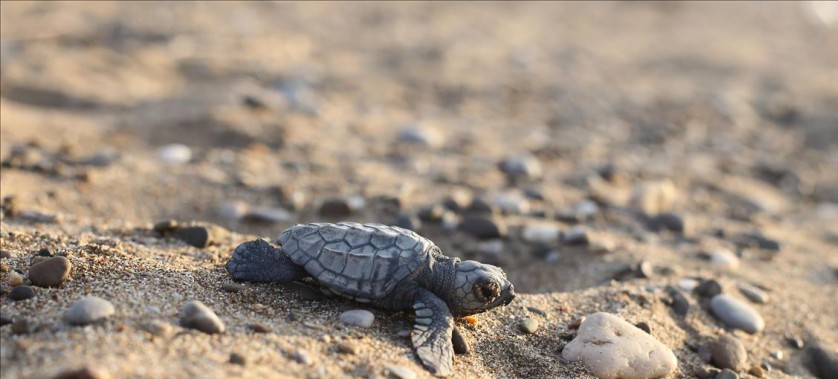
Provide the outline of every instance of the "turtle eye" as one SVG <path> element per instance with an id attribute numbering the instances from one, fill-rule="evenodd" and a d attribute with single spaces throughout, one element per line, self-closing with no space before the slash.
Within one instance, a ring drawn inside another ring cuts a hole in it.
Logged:
<path id="1" fill-rule="evenodd" d="M 485 302 L 489 302 L 497 298 L 500 294 L 500 289 L 499 285 L 495 282 L 490 280 L 484 280 L 479 282 L 473 286 L 473 290 L 474 294 L 479 301 Z"/>

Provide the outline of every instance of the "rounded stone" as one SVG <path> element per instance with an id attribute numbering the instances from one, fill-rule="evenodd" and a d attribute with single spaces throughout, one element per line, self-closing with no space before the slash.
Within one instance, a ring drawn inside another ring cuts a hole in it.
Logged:
<path id="1" fill-rule="evenodd" d="M 365 310 L 350 310 L 343 312 L 340 316 L 340 321 L 346 324 L 360 327 L 365 328 L 369 328 L 373 323 L 375 318 L 373 313 L 369 311 Z"/>
<path id="2" fill-rule="evenodd" d="M 724 294 L 720 294 L 713 297 L 711 301 L 710 306 L 712 313 L 727 326 L 733 328 L 737 328 L 752 334 L 757 333 L 764 329 L 764 321 L 760 314 L 746 303 L 731 296 Z"/>
<path id="3" fill-rule="evenodd" d="M 708 253 L 711 262 L 715 267 L 721 270 L 730 271 L 736 270 L 739 266 L 739 259 L 736 255 L 731 252 L 727 250 L 718 250 Z"/>
<path id="4" fill-rule="evenodd" d="M 543 223 L 531 223 L 525 226 L 522 232 L 522 238 L 527 242 L 548 244 L 550 245 L 554 244 L 558 241 L 561 234 L 561 231 L 558 225 L 551 223 L 541 222 Z"/>
<path id="5" fill-rule="evenodd" d="M 21 285 L 16 287 L 12 288 L 8 296 L 12 300 L 18 301 L 25 300 L 35 297 L 35 292 L 30 286 Z"/>
<path id="6" fill-rule="evenodd" d="M 712 344 L 710 348 L 712 363 L 718 367 L 724 369 L 726 368 L 738 371 L 745 368 L 747 361 L 747 352 L 743 344 L 735 337 L 728 335 L 723 335 Z"/>
<path id="7" fill-rule="evenodd" d="M 12 271 L 8 273 L 7 281 L 10 287 L 14 287 L 19 286 L 24 283 L 24 277 L 16 272 Z"/>
<path id="8" fill-rule="evenodd" d="M 454 327 L 452 335 L 452 343 L 455 354 L 462 355 L 470 353 L 470 347 L 467 341 L 461 333 L 458 327 Z"/>
<path id="9" fill-rule="evenodd" d="M 750 300 L 755 303 L 762 304 L 768 302 L 768 294 L 761 289 L 757 287 L 747 283 L 741 283 L 738 287 L 741 293 Z"/>
<path id="10" fill-rule="evenodd" d="M 712 280 L 706 280 L 701 282 L 695 289 L 695 290 L 699 295 L 707 297 L 712 297 L 722 293 L 722 288 L 719 282 L 711 279 Z"/>
<path id="11" fill-rule="evenodd" d="M 388 378 L 401 379 L 414 379 L 417 377 L 415 372 L 408 368 L 403 366 L 387 365 L 384 367 L 388 373 Z"/>
<path id="12" fill-rule="evenodd" d="M 725 369 L 716 375 L 714 379 L 737 379 L 739 378 L 738 374 L 734 371 L 729 369 Z"/>
<path id="13" fill-rule="evenodd" d="M 459 229 L 464 232 L 480 239 L 493 239 L 506 237 L 507 232 L 507 228 L 505 223 L 500 220 L 493 217 L 473 216 L 468 216 L 459 224 Z"/>
<path id="14" fill-rule="evenodd" d="M 192 157 L 192 152 L 190 147 L 182 144 L 171 144 L 161 147 L 157 152 L 158 158 L 164 163 L 174 165 L 186 163 L 190 161 Z"/>
<path id="15" fill-rule="evenodd" d="M 201 226 L 196 226 L 192 227 L 188 227 L 182 228 L 177 231 L 177 238 L 194 247 L 203 248 L 209 246 L 212 240 L 212 235 L 209 228 Z"/>
<path id="16" fill-rule="evenodd" d="M 655 338 L 613 314 L 598 312 L 585 318 L 580 327 L 576 338 L 565 346 L 562 353 L 564 358 L 571 361 L 582 361 L 600 379 L 626 379 L 657 378 L 670 374 L 677 366 L 677 359 L 670 349 Z"/>
<path id="17" fill-rule="evenodd" d="M 540 325 L 538 321 L 532 318 L 526 318 L 520 322 L 518 326 L 521 331 L 527 334 L 534 334 L 538 330 Z"/>
<path id="18" fill-rule="evenodd" d="M 337 352 L 342 354 L 353 355 L 357 353 L 357 348 L 355 345 L 348 342 L 339 342 L 336 347 L 337 348 Z"/>
<path id="19" fill-rule="evenodd" d="M 246 365 L 246 358 L 242 355 L 238 353 L 234 352 L 232 354 L 231 352 L 229 359 L 229 363 L 243 366 Z"/>
<path id="20" fill-rule="evenodd" d="M 29 270 L 29 278 L 33 285 L 41 287 L 56 287 L 60 285 L 69 278 L 72 267 L 72 263 L 66 258 L 61 256 L 57 256 L 45 260 L 31 266 Z"/>
<path id="21" fill-rule="evenodd" d="M 208 334 L 212 334 L 223 333 L 225 330 L 225 326 L 222 320 L 208 307 L 199 301 L 190 301 L 183 306 L 181 310 L 181 316 L 180 321 L 181 325 L 187 328 L 195 329 Z"/>
<path id="22" fill-rule="evenodd" d="M 342 198 L 326 199 L 321 205 L 319 210 L 319 214 L 324 217 L 333 218 L 340 218 L 349 216 L 353 210 L 351 206 L 347 200 Z"/>
<path id="23" fill-rule="evenodd" d="M 66 320 L 71 324 L 76 325 L 87 325 L 107 318 L 114 314 L 115 310 L 113 305 L 107 300 L 94 296 L 85 296 L 74 303 L 68 310 L 65 316 Z"/>

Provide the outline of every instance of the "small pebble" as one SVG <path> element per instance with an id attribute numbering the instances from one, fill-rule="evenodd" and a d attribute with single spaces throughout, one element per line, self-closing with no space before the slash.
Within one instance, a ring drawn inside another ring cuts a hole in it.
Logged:
<path id="1" fill-rule="evenodd" d="M 651 328 L 649 324 L 645 322 L 640 322 L 634 325 L 636 326 L 636 327 L 651 335 Z"/>
<path id="2" fill-rule="evenodd" d="M 165 337 L 171 334 L 173 329 L 172 325 L 166 322 L 159 320 L 151 320 L 141 324 L 141 328 L 148 333 L 158 337 Z"/>
<path id="3" fill-rule="evenodd" d="M 195 226 L 191 227 L 179 228 L 176 235 L 178 239 L 179 239 L 192 246 L 200 248 L 204 248 L 210 245 L 212 241 L 212 235 L 210 230 L 208 227 L 200 226 Z"/>
<path id="4" fill-rule="evenodd" d="M 712 379 L 716 377 L 720 371 L 719 370 L 714 368 L 710 368 L 700 367 L 695 372 L 696 377 L 700 378 L 701 379 Z"/>
<path id="5" fill-rule="evenodd" d="M 554 244 L 558 241 L 561 234 L 561 231 L 557 225 L 552 223 L 530 223 L 525 226 L 522 232 L 522 237 L 525 241 L 533 243 L 534 242 L 546 244 Z"/>
<path id="6" fill-rule="evenodd" d="M 583 244 L 587 244 L 590 239 L 589 235 L 588 228 L 583 225 L 577 225 L 570 229 L 563 237 L 563 242 L 570 245 Z"/>
<path id="7" fill-rule="evenodd" d="M 37 330 L 38 325 L 34 322 L 27 319 L 18 319 L 13 321 L 11 326 L 11 330 L 12 334 L 26 334 L 31 333 Z"/>
<path id="8" fill-rule="evenodd" d="M 575 205 L 574 209 L 576 213 L 580 218 L 585 219 L 590 219 L 594 217 L 599 211 L 599 207 L 596 202 L 589 200 L 583 200 Z"/>
<path id="9" fill-rule="evenodd" d="M 348 217 L 353 211 L 353 210 L 350 204 L 346 199 L 342 198 L 334 198 L 325 200 L 321 205 L 318 212 L 321 216 L 334 219 L 345 217 Z"/>
<path id="10" fill-rule="evenodd" d="M 459 229 L 464 232 L 480 239 L 494 239 L 506 237 L 507 232 L 507 228 L 505 223 L 499 219 L 493 217 L 473 216 L 468 216 L 459 224 Z"/>
<path id="11" fill-rule="evenodd" d="M 519 323 L 519 329 L 523 332 L 529 334 L 534 334 L 538 330 L 540 325 L 538 321 L 532 318 L 526 318 Z"/>
<path id="12" fill-rule="evenodd" d="M 0 312 L 0 326 L 5 326 L 3 325 L 11 324 L 13 321 L 11 315 L 5 312 Z"/>
<path id="13" fill-rule="evenodd" d="M 759 378 L 763 378 L 765 375 L 765 371 L 759 366 L 752 366 L 748 371 L 749 374 L 755 377 Z"/>
<path id="14" fill-rule="evenodd" d="M 0 249 L 0 258 L 12 258 L 12 256 L 11 252 L 8 251 L 3 249 Z"/>
<path id="15" fill-rule="evenodd" d="M 530 209 L 530 205 L 528 200 L 520 194 L 516 192 L 509 192 L 507 193 L 503 193 L 496 195 L 493 199 L 493 204 L 505 214 L 519 215 L 529 213 Z"/>
<path id="16" fill-rule="evenodd" d="M 750 300 L 755 303 L 762 304 L 768 302 L 768 294 L 761 289 L 757 287 L 747 283 L 740 283 L 738 287 L 741 293 Z"/>
<path id="17" fill-rule="evenodd" d="M 29 278 L 33 285 L 41 287 L 56 287 L 60 285 L 69 278 L 72 267 L 72 263 L 66 258 L 62 256 L 49 258 L 42 262 L 32 265 L 29 269 Z"/>
<path id="18" fill-rule="evenodd" d="M 96 367 L 92 366 L 86 366 L 80 369 L 68 370 L 64 371 L 60 373 L 51 379 L 110 379 L 111 377 L 110 373 L 101 368 Z"/>
<path id="19" fill-rule="evenodd" d="M 225 291 L 235 293 L 243 291 L 247 289 L 247 286 L 244 285 L 239 283 L 225 283 L 221 285 L 221 289 Z"/>
<path id="20" fill-rule="evenodd" d="M 526 309 L 530 312 L 537 314 L 543 317 L 547 317 L 547 313 L 543 310 L 535 307 L 526 307 Z"/>
<path id="21" fill-rule="evenodd" d="M 786 339 L 790 346 L 791 346 L 797 349 L 802 349 L 805 345 L 805 344 L 802 338 L 795 336 L 787 336 Z"/>
<path id="22" fill-rule="evenodd" d="M 388 374 L 388 378 L 401 379 L 414 379 L 418 376 L 410 369 L 406 367 L 402 366 L 389 365 L 385 365 L 384 367 Z"/>
<path id="23" fill-rule="evenodd" d="M 398 140 L 402 142 L 408 143 L 431 148 L 438 148 L 442 146 L 445 140 L 440 131 L 435 128 L 422 124 L 416 124 L 407 126 L 401 129 L 399 133 Z"/>
<path id="24" fill-rule="evenodd" d="M 684 294 L 680 291 L 673 287 L 669 287 L 667 292 L 668 292 L 670 303 L 669 303 L 677 315 L 684 316 L 688 313 L 690 308 L 690 304 L 688 300 Z"/>
<path id="25" fill-rule="evenodd" d="M 244 221 L 253 223 L 270 224 L 289 222 L 293 219 L 293 214 L 286 209 L 275 207 L 255 207 L 248 212 L 242 217 Z"/>
<path id="26" fill-rule="evenodd" d="M 114 314 L 115 310 L 113 305 L 107 300 L 94 296 L 86 296 L 73 303 L 66 313 L 65 317 L 68 322 L 73 325 L 86 325 L 106 319 Z"/>
<path id="27" fill-rule="evenodd" d="M 695 289 L 700 283 L 698 280 L 691 278 L 684 278 L 679 280 L 678 285 L 682 290 L 687 291 L 691 291 Z"/>
<path id="28" fill-rule="evenodd" d="M 710 279 L 712 280 L 704 280 L 696 287 L 695 291 L 700 295 L 706 297 L 712 297 L 718 295 L 722 293 L 722 289 L 721 285 L 718 281 Z"/>
<path id="29" fill-rule="evenodd" d="M 478 323 L 478 319 L 476 316 L 470 315 L 471 316 L 466 316 L 462 319 L 468 324 L 471 325 L 475 325 Z"/>
<path id="30" fill-rule="evenodd" d="M 7 281 L 10 287 L 16 287 L 22 285 L 24 281 L 24 277 L 18 273 L 14 271 L 12 271 L 8 273 Z"/>
<path id="31" fill-rule="evenodd" d="M 771 357 L 777 360 L 783 360 L 784 356 L 784 355 L 783 351 L 777 350 L 778 351 L 774 351 L 771 353 Z"/>
<path id="32" fill-rule="evenodd" d="M 337 352 L 343 354 L 353 355 L 357 353 L 357 348 L 355 345 L 348 342 L 339 342 L 337 345 Z"/>
<path id="33" fill-rule="evenodd" d="M 369 311 L 365 310 L 351 310 L 343 312 L 340 316 L 340 321 L 346 324 L 360 327 L 365 328 L 370 327 L 373 323 L 375 318 L 373 313 Z"/>
<path id="34" fill-rule="evenodd" d="M 652 278 L 655 274 L 654 270 L 654 266 L 649 262 L 644 260 L 637 264 L 635 271 L 636 275 L 640 278 Z"/>
<path id="35" fill-rule="evenodd" d="M 411 335 L 411 330 L 409 329 L 402 329 L 397 332 L 397 336 L 403 338 L 410 337 Z"/>
<path id="36" fill-rule="evenodd" d="M 246 360 L 244 356 L 238 353 L 234 352 L 230 354 L 229 359 L 229 363 L 243 366 L 246 365 Z"/>
<path id="37" fill-rule="evenodd" d="M 209 308 L 200 301 L 191 301 L 182 306 L 181 313 L 180 324 L 184 327 L 198 330 L 208 334 L 212 334 L 223 333 L 225 330 L 225 326 L 222 320 Z"/>
<path id="38" fill-rule="evenodd" d="M 247 328 L 255 333 L 269 333 L 273 332 L 271 328 L 263 324 L 259 323 L 252 323 L 254 324 L 249 324 L 248 323 Z"/>
<path id="39" fill-rule="evenodd" d="M 509 178 L 513 180 L 521 178 L 534 179 L 542 178 L 543 170 L 540 160 L 534 156 L 529 154 L 522 154 L 524 155 L 512 156 L 501 161 L 498 166 L 507 176 Z"/>
<path id="40" fill-rule="evenodd" d="M 174 165 L 186 163 L 190 161 L 192 157 L 192 150 L 188 146 L 181 144 L 171 144 L 161 147 L 157 152 L 158 158 L 164 163 Z"/>
<path id="41" fill-rule="evenodd" d="M 744 369 L 747 362 L 747 352 L 743 344 L 736 338 L 730 335 L 723 335 L 716 340 L 710 347 L 712 361 L 716 367 L 723 369 L 728 369 L 737 370 Z"/>
<path id="42" fill-rule="evenodd" d="M 308 353 L 304 350 L 298 349 L 291 354 L 291 358 L 301 364 L 308 366 L 312 365 L 314 362 Z"/>
<path id="43" fill-rule="evenodd" d="M 463 355 L 469 353 L 470 347 L 468 343 L 461 333 L 458 327 L 454 327 L 452 335 L 452 343 L 455 354 Z"/>
<path id="44" fill-rule="evenodd" d="M 25 300 L 35 297 L 35 292 L 30 286 L 21 285 L 16 287 L 12 288 L 8 296 L 12 300 L 18 301 Z"/>
<path id="45" fill-rule="evenodd" d="M 713 266 L 721 270 L 730 271 L 736 270 L 739 266 L 739 258 L 733 253 L 727 250 L 717 250 L 711 252 L 708 254 L 711 262 Z"/>
<path id="46" fill-rule="evenodd" d="M 421 227 L 421 220 L 416 216 L 412 214 L 406 213 L 400 213 L 394 221 L 394 226 L 400 227 L 409 230 L 414 231 L 418 231 Z"/>
<path id="47" fill-rule="evenodd" d="M 720 372 L 720 373 L 716 375 L 714 379 L 738 379 L 739 377 L 737 373 L 729 369 L 725 369 Z"/>
<path id="48" fill-rule="evenodd" d="M 752 334 L 760 332 L 764 327 L 764 320 L 758 312 L 742 301 L 725 294 L 720 294 L 713 297 L 711 301 L 710 306 L 712 313 L 728 327 L 741 329 Z"/>
<path id="49" fill-rule="evenodd" d="M 677 187 L 669 180 L 662 180 L 662 181 L 642 183 L 635 188 L 631 201 L 632 205 L 636 208 L 640 210 L 645 214 L 651 216 L 659 214 L 670 210 L 678 195 Z"/>
<path id="50" fill-rule="evenodd" d="M 660 231 L 668 231 L 681 234 L 685 232 L 687 228 L 685 219 L 680 215 L 672 213 L 664 213 L 653 217 L 649 221 L 649 228 L 653 231 L 659 232 Z"/>

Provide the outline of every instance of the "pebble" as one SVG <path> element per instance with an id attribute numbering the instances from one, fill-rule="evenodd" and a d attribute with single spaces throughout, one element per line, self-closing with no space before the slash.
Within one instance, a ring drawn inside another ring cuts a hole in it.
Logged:
<path id="1" fill-rule="evenodd" d="M 747 283 L 740 283 L 738 288 L 743 295 L 753 302 L 761 304 L 768 302 L 768 294 L 764 291 L 757 287 Z"/>
<path id="2" fill-rule="evenodd" d="M 12 300 L 18 301 L 25 300 L 35 297 L 35 292 L 30 286 L 21 285 L 16 287 L 12 288 L 8 296 Z"/>
<path id="3" fill-rule="evenodd" d="M 0 249 L 0 258 L 12 258 L 12 254 L 8 251 L 3 249 Z"/>
<path id="4" fill-rule="evenodd" d="M 526 307 L 526 309 L 530 312 L 534 313 L 543 317 L 547 317 L 547 313 L 543 310 L 539 308 L 533 307 Z"/>
<path id="5" fill-rule="evenodd" d="M 291 354 L 291 358 L 301 364 L 308 366 L 312 365 L 314 362 L 308 353 L 304 350 L 298 349 Z"/>
<path id="6" fill-rule="evenodd" d="M 590 219 L 594 217 L 599 211 L 599 207 L 595 201 L 589 200 L 583 200 L 576 204 L 574 209 L 576 213 L 580 218 L 585 219 Z"/>
<path id="7" fill-rule="evenodd" d="M 464 355 L 470 353 L 470 346 L 457 327 L 454 327 L 452 335 L 452 343 L 455 354 Z"/>
<path id="8" fill-rule="evenodd" d="M 501 161 L 498 166 L 508 177 L 514 180 L 520 178 L 537 179 L 542 177 L 543 173 L 542 165 L 539 159 L 532 155 L 528 154 L 523 154 L 521 155 L 508 157 Z"/>
<path id="9" fill-rule="evenodd" d="M 245 221 L 253 223 L 271 224 L 288 222 L 292 220 L 294 216 L 292 213 L 285 209 L 277 207 L 255 207 L 245 214 L 242 218 Z"/>
<path id="10" fill-rule="evenodd" d="M 479 242 L 477 246 L 477 250 L 481 253 L 493 256 L 499 256 L 503 252 L 504 246 L 503 241 L 499 239 L 493 239 Z"/>
<path id="11" fill-rule="evenodd" d="M 340 321 L 346 324 L 360 327 L 365 328 L 369 328 L 373 323 L 375 318 L 373 313 L 366 310 L 350 310 L 343 312 L 340 316 Z"/>
<path id="12" fill-rule="evenodd" d="M 651 329 L 650 325 L 646 322 L 641 321 L 634 325 L 638 328 L 651 335 Z"/>
<path id="13" fill-rule="evenodd" d="M 588 228 L 583 225 L 576 225 L 567 232 L 563 237 L 563 242 L 570 245 L 583 244 L 587 244 L 590 240 Z"/>
<path id="14" fill-rule="evenodd" d="M 655 274 L 654 265 L 647 261 L 643 260 L 637 264 L 635 271 L 636 275 L 641 278 L 652 278 Z"/>
<path id="15" fill-rule="evenodd" d="M 248 323 L 247 328 L 255 333 L 259 333 L 263 334 L 272 332 L 271 328 L 263 324 L 259 323 L 255 323 L 253 324 L 249 324 Z"/>
<path id="16" fill-rule="evenodd" d="M 558 225 L 551 223 L 530 223 L 525 226 L 522 232 L 522 237 L 525 241 L 533 243 L 541 243 L 549 245 L 555 244 L 559 239 L 561 232 Z"/>
<path id="17" fill-rule="evenodd" d="M 716 375 L 714 379 L 738 379 L 739 377 L 737 373 L 729 369 L 724 369 Z"/>
<path id="18" fill-rule="evenodd" d="M 222 320 L 209 308 L 200 301 L 190 301 L 183 306 L 181 310 L 181 315 L 180 322 L 183 327 L 196 329 L 205 333 L 210 334 L 223 333 L 225 330 L 225 326 Z"/>
<path id="19" fill-rule="evenodd" d="M 60 285 L 69 278 L 72 267 L 72 263 L 66 258 L 62 256 L 57 256 L 33 265 L 29 269 L 29 278 L 33 285 L 41 287 L 56 287 Z"/>
<path id="20" fill-rule="evenodd" d="M 11 330 L 12 334 L 26 334 L 31 333 L 37 330 L 38 325 L 34 322 L 27 319 L 18 319 L 13 321 L 11 326 Z"/>
<path id="21" fill-rule="evenodd" d="M 68 322 L 73 325 L 87 325 L 107 318 L 114 314 L 115 310 L 113 305 L 107 300 L 94 296 L 86 296 L 73 303 L 66 313 L 65 317 Z"/>
<path id="22" fill-rule="evenodd" d="M 172 325 L 166 322 L 159 320 L 151 320 L 141 324 L 141 328 L 145 331 L 155 336 L 160 337 L 165 337 L 171 334 L 173 329 Z"/>
<path id="23" fill-rule="evenodd" d="M 716 377 L 720 371 L 714 368 L 710 368 L 700 367 L 695 372 L 696 377 L 700 378 L 701 379 L 712 379 Z"/>
<path id="24" fill-rule="evenodd" d="M 357 348 L 355 345 L 348 342 L 339 342 L 337 345 L 337 352 L 343 354 L 353 355 L 357 353 Z"/>
<path id="25" fill-rule="evenodd" d="M 384 368 L 388 373 L 388 378 L 403 379 L 415 379 L 417 376 L 415 372 L 408 368 L 403 366 L 389 365 L 385 365 Z"/>
<path id="26" fill-rule="evenodd" d="M 178 228 L 178 224 L 176 220 L 170 220 L 165 220 L 157 222 L 153 225 L 152 230 L 163 236 L 167 235 L 169 233 L 174 231 Z"/>
<path id="27" fill-rule="evenodd" d="M 684 294 L 680 291 L 672 287 L 668 287 L 668 291 L 670 303 L 669 303 L 677 315 L 684 316 L 688 313 L 690 308 L 690 304 L 688 300 Z"/>
<path id="28" fill-rule="evenodd" d="M 421 227 L 421 220 L 416 216 L 412 214 L 406 213 L 400 213 L 395 219 L 393 225 L 399 227 L 409 230 L 414 231 L 418 231 Z"/>
<path id="29" fill-rule="evenodd" d="M 763 378 L 765 375 L 765 371 L 759 366 L 752 366 L 748 371 L 749 374 L 755 377 L 759 378 Z"/>
<path id="30" fill-rule="evenodd" d="M 723 369 L 727 368 L 737 371 L 744 368 L 747 363 L 747 352 L 743 344 L 736 338 L 730 335 L 723 335 L 716 340 L 710 347 L 712 361 L 715 366 Z"/>
<path id="31" fill-rule="evenodd" d="M 464 232 L 480 239 L 491 239 L 502 238 L 506 236 L 508 231 L 505 223 L 501 220 L 493 217 L 475 216 L 468 216 L 459 224 L 459 229 Z"/>
<path id="32" fill-rule="evenodd" d="M 324 201 L 321 205 L 318 212 L 321 216 L 335 219 L 349 216 L 353 210 L 349 203 L 346 199 L 340 198 L 332 198 Z"/>
<path id="33" fill-rule="evenodd" d="M 109 379 L 112 377 L 110 373 L 101 368 L 93 366 L 86 366 L 79 369 L 67 370 L 60 373 L 52 379 Z"/>
<path id="34" fill-rule="evenodd" d="M 232 201 L 227 201 L 220 204 L 218 208 L 218 216 L 223 219 L 232 221 L 237 220 L 243 217 L 249 210 L 249 205 L 243 201 L 236 200 Z"/>
<path id="35" fill-rule="evenodd" d="M 716 250 L 708 253 L 708 255 L 713 266 L 719 269 L 727 271 L 731 271 L 736 270 L 739 266 L 739 258 L 733 253 L 728 250 Z"/>
<path id="36" fill-rule="evenodd" d="M 157 149 L 157 158 L 164 163 L 174 165 L 188 163 L 192 158 L 192 151 L 190 147 L 182 144 L 170 144 Z"/>
<path id="37" fill-rule="evenodd" d="M 398 137 L 399 141 L 423 146 L 431 148 L 438 148 L 442 146 L 445 140 L 443 135 L 435 128 L 422 124 L 417 125 L 411 125 L 401 129 Z"/>
<path id="38" fill-rule="evenodd" d="M 669 180 L 664 180 L 660 181 L 643 183 L 634 189 L 634 193 L 631 200 L 632 205 L 647 215 L 656 215 L 668 211 L 672 206 L 678 195 L 675 185 Z"/>
<path id="39" fill-rule="evenodd" d="M 790 346 L 791 346 L 797 349 L 802 349 L 805 345 L 805 344 L 802 338 L 795 336 L 787 336 L 786 339 Z"/>
<path id="40" fill-rule="evenodd" d="M 784 356 L 784 355 L 783 351 L 779 350 L 771 352 L 771 357 L 777 360 L 783 360 Z"/>
<path id="41" fill-rule="evenodd" d="M 670 374 L 677 366 L 677 359 L 670 349 L 653 337 L 613 314 L 599 312 L 588 316 L 581 324 L 576 338 L 565 346 L 562 352 L 564 358 L 571 361 L 582 360 L 595 375 L 602 379 L 634 379 L 660 377 Z"/>
<path id="42" fill-rule="evenodd" d="M 820 379 L 831 379 L 838 378 L 838 352 L 820 344 L 813 346 L 810 350 L 810 354 L 814 363 L 817 372 Z"/>
<path id="43" fill-rule="evenodd" d="M 687 291 L 691 291 L 695 289 L 700 283 L 698 280 L 691 278 L 684 278 L 679 280 L 678 285 L 682 290 Z"/>
<path id="44" fill-rule="evenodd" d="M 722 293 L 722 288 L 719 282 L 715 280 L 709 279 L 711 280 L 704 280 L 696 287 L 695 291 L 700 295 L 706 297 L 712 297 Z"/>
<path id="45" fill-rule="evenodd" d="M 725 294 L 719 294 L 712 298 L 710 305 L 713 314 L 729 327 L 740 329 L 752 334 L 759 332 L 764 328 L 764 321 L 758 312 L 742 301 Z"/>
<path id="46" fill-rule="evenodd" d="M 3 325 L 11 324 L 13 320 L 10 314 L 9 314 L 5 312 L 0 312 L 0 326 L 5 326 Z"/>
<path id="47" fill-rule="evenodd" d="M 243 291 L 247 289 L 247 286 L 244 285 L 239 283 L 225 283 L 221 285 L 221 289 L 225 291 L 235 293 Z"/>
<path id="48" fill-rule="evenodd" d="M 402 338 L 406 338 L 411 336 L 411 330 L 409 329 L 401 329 L 397 332 L 397 336 Z"/>
<path id="49" fill-rule="evenodd" d="M 650 218 L 648 224 L 650 229 L 657 232 L 662 231 L 668 231 L 683 234 L 687 230 L 685 218 L 675 213 L 664 213 Z"/>
<path id="50" fill-rule="evenodd" d="M 192 246 L 199 248 L 204 248 L 210 245 L 212 241 L 212 233 L 208 227 L 200 226 L 194 226 L 192 227 L 179 228 L 176 235 L 178 239 L 179 239 Z"/>
<path id="51" fill-rule="evenodd" d="M 533 334 L 539 329 L 540 325 L 538 321 L 532 318 L 526 318 L 520 322 L 518 326 L 521 331 L 527 334 Z"/>
<path id="52" fill-rule="evenodd" d="M 14 271 L 12 271 L 8 273 L 7 281 L 10 287 L 13 287 L 20 286 L 22 283 L 23 285 L 24 277 L 18 273 Z"/>
<path id="53" fill-rule="evenodd" d="M 242 355 L 238 353 L 234 352 L 232 354 L 231 352 L 229 359 L 229 363 L 243 366 L 246 365 L 246 358 Z"/>
<path id="54" fill-rule="evenodd" d="M 516 192 L 510 192 L 506 193 L 497 194 L 493 199 L 493 204 L 505 214 L 519 215 L 528 213 L 530 210 L 530 202 L 523 196 Z"/>

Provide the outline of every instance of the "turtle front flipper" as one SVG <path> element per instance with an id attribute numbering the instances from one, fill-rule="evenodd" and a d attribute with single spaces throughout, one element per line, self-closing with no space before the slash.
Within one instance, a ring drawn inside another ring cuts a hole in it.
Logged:
<path id="1" fill-rule="evenodd" d="M 274 247 L 266 241 L 260 239 L 244 243 L 236 247 L 231 258 L 226 265 L 227 270 L 235 280 L 257 282 L 280 282 L 284 283 L 296 281 L 309 275 L 304 268 L 294 263 L 279 249 Z"/>
<path id="2" fill-rule="evenodd" d="M 428 370 L 437 376 L 445 376 L 451 373 L 452 369 L 454 352 L 452 343 L 453 317 L 445 302 L 428 290 L 419 289 L 415 297 L 413 306 L 416 316 L 416 321 L 412 333 L 412 342 L 417 355 Z"/>

